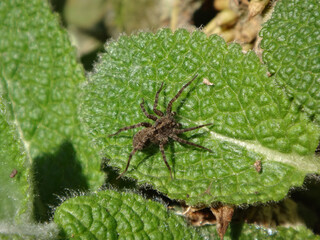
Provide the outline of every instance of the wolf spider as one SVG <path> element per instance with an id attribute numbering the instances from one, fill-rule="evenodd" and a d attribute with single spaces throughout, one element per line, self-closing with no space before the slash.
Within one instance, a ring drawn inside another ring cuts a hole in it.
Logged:
<path id="1" fill-rule="evenodd" d="M 181 124 L 177 123 L 174 118 L 176 113 L 172 111 L 172 105 L 175 100 L 180 96 L 184 89 L 194 81 L 198 75 L 197 73 L 192 79 L 182 87 L 179 91 L 171 100 L 168 104 L 165 113 L 157 109 L 159 94 L 161 92 L 164 83 L 162 83 L 160 89 L 156 93 L 155 99 L 153 107 L 153 111 L 158 117 L 147 112 L 144 106 L 144 99 L 142 99 L 142 103 L 140 105 L 142 111 L 147 118 L 152 120 L 156 123 L 152 124 L 147 122 L 141 122 L 137 124 L 119 129 L 116 133 L 109 135 L 109 137 L 114 136 L 118 134 L 123 131 L 140 127 L 146 127 L 139 131 L 134 135 L 133 140 L 133 149 L 130 154 L 128 160 L 125 170 L 117 177 L 117 179 L 121 177 L 125 174 L 128 169 L 131 160 L 136 151 L 143 150 L 147 145 L 151 143 L 159 145 L 160 151 L 162 155 L 163 160 L 167 167 L 170 173 L 171 179 L 173 179 L 171 169 L 167 161 L 166 156 L 164 151 L 164 147 L 168 142 L 170 138 L 178 142 L 183 144 L 187 144 L 212 152 L 211 150 L 202 146 L 188 141 L 177 136 L 180 135 L 179 134 L 201 128 L 212 124 L 211 123 L 197 126 L 189 128 L 181 129 Z"/>

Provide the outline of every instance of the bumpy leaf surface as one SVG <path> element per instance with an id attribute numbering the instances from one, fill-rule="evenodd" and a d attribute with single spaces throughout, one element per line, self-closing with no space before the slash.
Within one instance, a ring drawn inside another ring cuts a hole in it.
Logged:
<path id="1" fill-rule="evenodd" d="M 166 207 L 159 203 L 150 200 L 146 200 L 137 194 L 131 193 L 120 193 L 108 190 L 87 196 L 80 196 L 68 200 L 58 207 L 55 213 L 54 220 L 63 230 L 62 237 L 80 239 L 201 239 L 194 228 L 187 226 L 183 218 L 167 211 Z"/>
<path id="2" fill-rule="evenodd" d="M 60 230 L 55 223 L 37 224 L 26 224 L 24 221 L 24 224 L 14 225 L 10 223 L 1 223 L 0 221 L 0 239 L 3 240 L 54 240 L 58 239 L 58 234 Z"/>
<path id="3" fill-rule="evenodd" d="M 14 124 L 9 124 L 6 110 L 1 98 L 0 99 L 0 157 L 1 161 L 0 166 L 0 181 L 1 185 L 0 190 L 0 221 L 6 221 L 7 223 L 22 222 L 28 220 L 31 214 L 31 207 L 32 199 L 30 186 L 29 182 L 30 170 L 31 169 L 24 167 L 28 165 L 29 160 L 27 155 L 24 151 L 18 135 L 18 132 Z"/>
<path id="4" fill-rule="evenodd" d="M 0 239 L 52 239 L 58 235 L 58 230 L 54 224 L 46 225 L 27 224 L 33 221 L 32 217 L 33 206 L 32 208 L 33 199 L 32 186 L 30 178 L 31 174 L 30 173 L 31 169 L 26 166 L 30 166 L 30 159 L 27 153 L 24 149 L 22 142 L 19 137 L 19 129 L 17 129 L 16 125 L 10 121 L 10 115 L 6 109 L 0 97 L 0 157 L 1 161 L 0 176 L 0 181 L 1 185 L 0 190 Z"/>
<path id="5" fill-rule="evenodd" d="M 168 103 L 184 84 L 197 73 L 198 77 L 173 105 L 173 111 L 177 111 L 177 119 L 184 128 L 207 123 L 214 123 L 209 127 L 186 133 L 180 137 L 212 149 L 213 153 L 187 145 L 172 142 L 167 145 L 165 151 L 168 161 L 174 172 L 174 180 L 170 179 L 169 171 L 163 161 L 158 146 L 152 146 L 134 155 L 126 176 L 135 178 L 141 183 L 148 183 L 171 198 L 182 199 L 190 204 L 209 203 L 216 201 L 239 204 L 260 201 L 279 200 L 285 196 L 290 187 L 302 184 L 305 174 L 309 172 L 319 172 L 320 161 L 313 156 L 318 140 L 318 129 L 302 114 L 293 106 L 281 89 L 267 76 L 265 68 L 260 65 L 259 60 L 253 52 L 243 54 L 239 45 L 232 44 L 228 46 L 219 36 L 207 37 L 197 30 L 190 35 L 186 30 L 179 30 L 174 33 L 167 29 L 162 29 L 155 34 L 143 33 L 129 37 L 124 36 L 106 45 L 106 53 L 101 56 L 100 62 L 84 88 L 83 101 L 81 108 L 82 119 L 94 140 L 95 145 L 109 161 L 109 164 L 123 171 L 132 148 L 133 135 L 141 129 L 130 130 L 113 137 L 107 137 L 122 127 L 135 124 L 144 121 L 153 122 L 145 117 L 140 108 L 141 98 L 145 99 L 147 111 L 151 114 L 155 95 L 163 81 L 165 86 L 159 97 L 159 110 L 164 111 Z M 253 164 L 260 161 L 263 169 L 257 172 Z M 208 79 L 214 86 L 201 83 L 204 78 Z"/>
<path id="6" fill-rule="evenodd" d="M 293 239 L 297 240 L 304 239 L 320 239 L 320 236 L 313 234 L 312 231 L 302 226 L 298 226 L 294 228 L 292 227 L 284 228 L 286 227 L 278 227 L 275 229 L 271 228 L 267 228 L 251 224 L 245 224 L 231 224 L 226 233 L 223 240 L 236 239 L 242 240 L 251 239 L 267 239 L 280 240 Z M 215 226 L 203 226 L 205 227 L 199 228 L 199 230 L 204 238 L 210 240 L 219 239 L 219 238 L 215 230 Z"/>
<path id="7" fill-rule="evenodd" d="M 280 0 L 277 4 L 271 18 L 265 25 L 260 33 L 263 38 L 260 46 L 264 49 L 263 56 L 263 60 L 267 63 L 269 72 L 275 75 L 277 82 L 286 89 L 287 93 L 295 98 L 295 100 L 310 117 L 320 124 L 320 5 L 318 0 L 312 0 L 308 1 L 302 0 Z"/>
<path id="8" fill-rule="evenodd" d="M 42 202 L 48 211 L 48 204 L 53 204 L 56 198 L 53 194 L 62 194 L 66 188 L 73 189 L 81 188 L 83 189 L 96 188 L 101 185 L 103 176 L 100 170 L 100 159 L 90 147 L 77 117 L 78 95 L 78 86 L 85 79 L 81 65 L 76 62 L 75 51 L 71 45 L 66 32 L 60 28 L 57 17 L 53 15 L 47 1 L 37 0 L 27 1 L 16 0 L 12 1 L 0 1 L 0 90 L 11 118 L 19 130 L 19 136 L 30 161 L 24 166 L 27 168 L 26 172 L 21 171 L 23 177 L 32 170 L 34 174 L 33 178 L 29 173 L 29 180 L 33 179 L 35 184 L 33 189 L 38 198 L 36 206 L 39 207 Z M 23 164 L 19 162 L 19 171 Z M 4 171 L 11 171 L 12 166 Z"/>

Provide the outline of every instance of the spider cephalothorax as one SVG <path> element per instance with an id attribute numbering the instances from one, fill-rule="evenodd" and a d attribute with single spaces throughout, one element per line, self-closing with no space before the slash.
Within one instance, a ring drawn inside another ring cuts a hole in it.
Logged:
<path id="1" fill-rule="evenodd" d="M 175 112 L 172 112 L 172 105 L 174 101 L 178 98 L 186 87 L 191 84 L 192 81 L 196 79 L 197 75 L 195 75 L 192 80 L 191 80 L 181 88 L 179 92 L 173 97 L 167 106 L 165 113 L 157 109 L 159 93 L 160 93 L 163 87 L 163 82 L 158 92 L 157 90 L 153 107 L 153 111 L 157 116 L 149 114 L 146 110 L 144 106 L 144 99 L 140 105 L 140 106 L 145 116 L 155 122 L 153 125 L 147 122 L 143 122 L 130 126 L 125 127 L 120 129 L 115 133 L 108 136 L 114 136 L 123 131 L 135 128 L 141 127 L 145 127 L 145 128 L 136 133 L 133 138 L 133 149 L 129 156 L 129 158 L 125 170 L 120 174 L 119 178 L 126 172 L 130 164 L 132 157 L 135 153 L 137 151 L 144 149 L 147 145 L 151 143 L 159 146 L 163 159 L 169 171 L 172 179 L 172 172 L 170 167 L 166 159 L 166 156 L 164 151 L 164 147 L 168 142 L 170 138 L 178 142 L 183 144 L 187 144 L 204 149 L 208 151 L 213 152 L 211 150 L 202 146 L 188 141 L 177 136 L 180 135 L 179 134 L 197 129 L 206 126 L 211 125 L 211 123 L 184 129 L 181 129 L 181 125 L 174 119 Z"/>

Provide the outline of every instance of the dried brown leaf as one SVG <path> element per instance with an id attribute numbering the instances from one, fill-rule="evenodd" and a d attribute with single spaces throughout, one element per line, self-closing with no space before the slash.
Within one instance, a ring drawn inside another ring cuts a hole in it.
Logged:
<path id="1" fill-rule="evenodd" d="M 234 211 L 234 207 L 225 205 L 225 206 L 214 207 L 210 208 L 211 212 L 213 213 L 216 218 L 217 222 L 217 231 L 219 236 L 221 240 L 223 239 L 230 222 L 231 222 Z"/>
<path id="2" fill-rule="evenodd" d="M 186 217 L 189 222 L 194 226 L 212 225 L 217 223 L 216 219 L 212 212 L 211 212 L 209 208 L 200 208 L 194 207 L 188 206 L 190 207 L 186 207 L 186 210 L 181 214 Z"/>
<path id="3" fill-rule="evenodd" d="M 253 0 L 251 1 L 250 2 L 248 7 L 249 13 L 249 19 L 261 13 L 265 8 L 269 2 L 269 0 Z"/>

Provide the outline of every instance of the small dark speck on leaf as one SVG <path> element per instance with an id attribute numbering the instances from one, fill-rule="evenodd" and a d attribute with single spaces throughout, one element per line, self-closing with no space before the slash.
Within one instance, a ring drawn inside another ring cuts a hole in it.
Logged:
<path id="1" fill-rule="evenodd" d="M 262 168 L 261 162 L 262 161 L 258 160 L 254 163 L 255 170 L 259 173 L 261 172 Z"/>
<path id="2" fill-rule="evenodd" d="M 17 174 L 19 172 L 15 169 L 13 169 L 10 175 L 10 178 L 14 178 Z"/>

